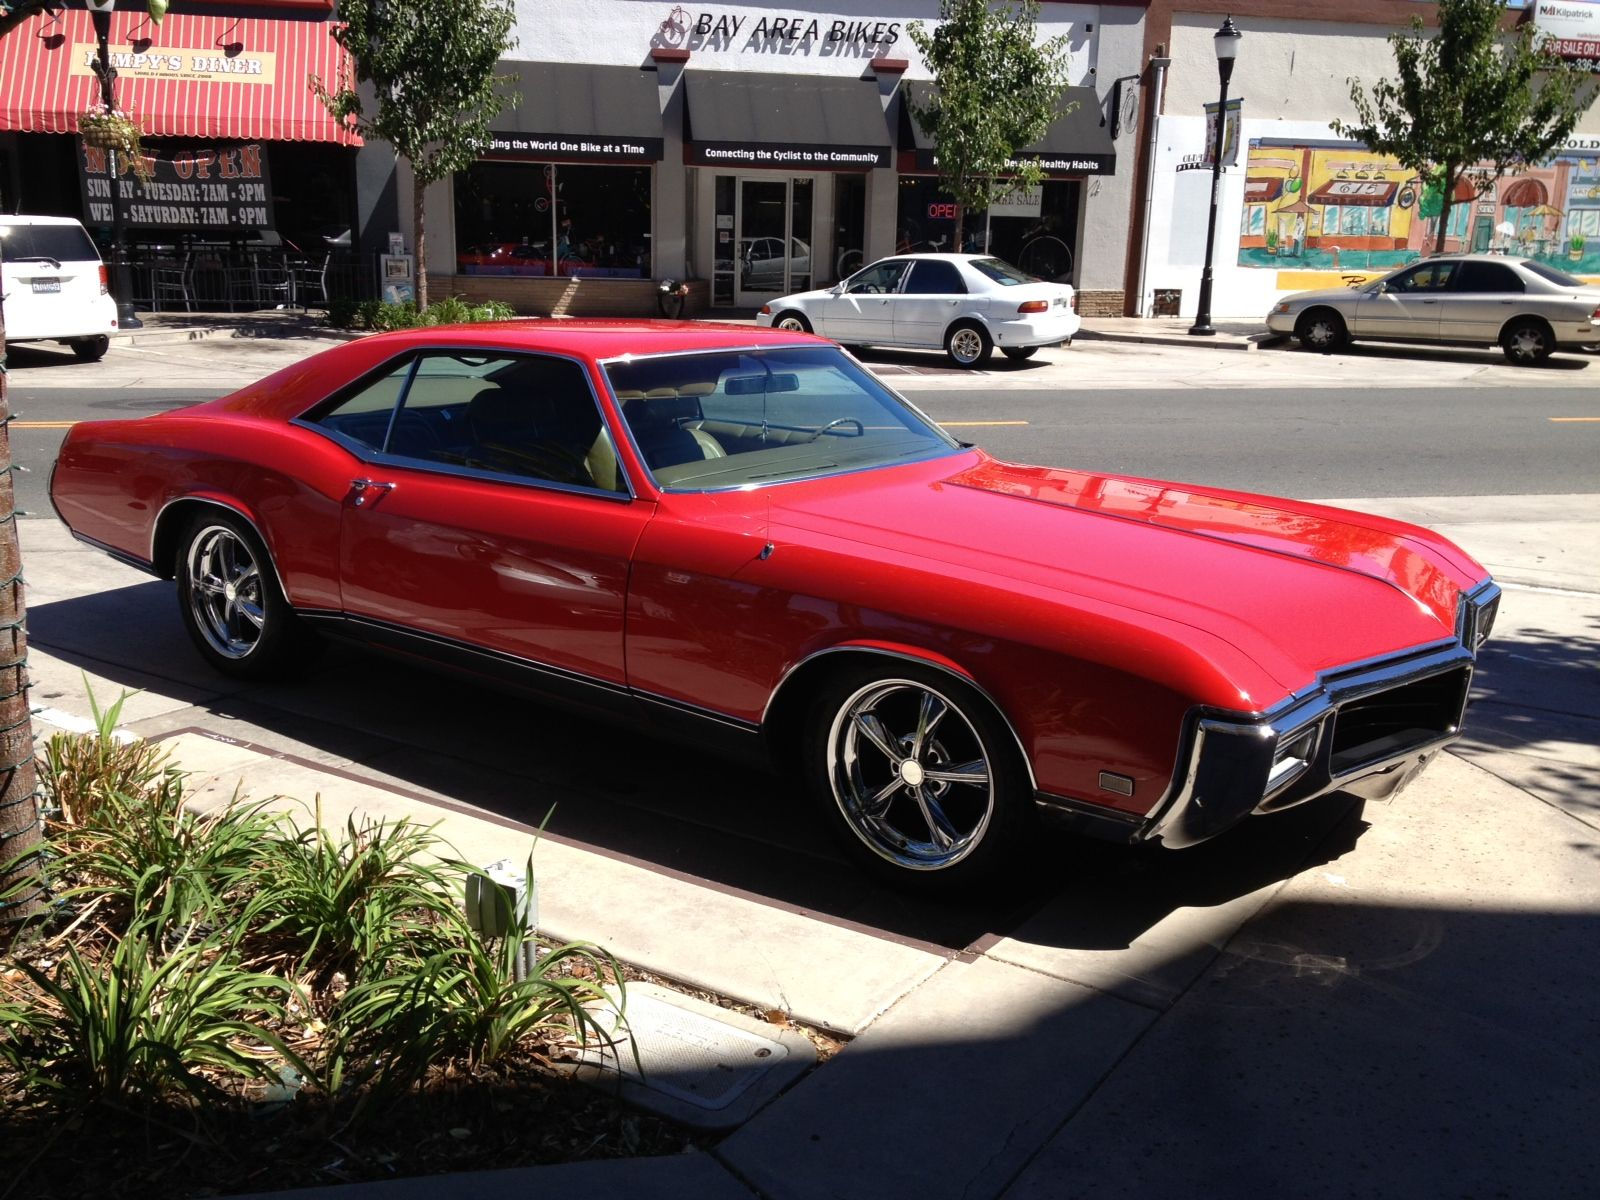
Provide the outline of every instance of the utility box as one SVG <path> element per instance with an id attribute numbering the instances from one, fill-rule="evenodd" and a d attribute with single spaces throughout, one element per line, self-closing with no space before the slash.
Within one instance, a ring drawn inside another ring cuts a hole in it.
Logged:
<path id="1" fill-rule="evenodd" d="M 1181 289 L 1155 289 L 1153 293 L 1153 301 L 1152 316 L 1159 317 L 1176 317 L 1180 316 L 1181 300 Z"/>
<path id="2" fill-rule="evenodd" d="M 469 926 L 487 937 L 503 937 L 510 931 L 515 915 L 522 914 L 524 931 L 531 934 L 537 926 L 537 908 L 536 889 L 528 873 L 508 860 L 500 860 L 484 868 L 484 873 L 468 875 L 465 886 L 465 911 Z"/>

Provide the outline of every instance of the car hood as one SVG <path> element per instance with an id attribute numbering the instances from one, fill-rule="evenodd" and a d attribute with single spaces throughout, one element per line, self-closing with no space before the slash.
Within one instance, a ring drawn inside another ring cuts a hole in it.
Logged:
<path id="1" fill-rule="evenodd" d="M 1010 588 L 1038 599 L 1138 611 L 1227 643 L 1265 673 L 1245 680 L 1218 655 L 1239 691 L 1259 699 L 1273 688 L 1289 693 L 1311 684 L 1319 671 L 1453 637 L 1458 596 L 1487 573 L 1451 543 L 1419 528 L 1369 515 L 1286 500 L 1133 478 L 1003 463 L 977 451 L 955 472 L 885 471 L 864 490 L 808 485 L 771 489 L 770 534 L 779 543 L 785 528 L 877 547 L 881 561 L 905 555 L 908 567 L 935 565 L 945 577 Z"/>
<path id="2" fill-rule="evenodd" d="M 1283 301 L 1296 305 L 1318 301 L 1329 302 L 1350 301 L 1356 299 L 1360 293 L 1358 289 L 1346 287 L 1335 287 L 1297 293 L 1284 297 Z"/>

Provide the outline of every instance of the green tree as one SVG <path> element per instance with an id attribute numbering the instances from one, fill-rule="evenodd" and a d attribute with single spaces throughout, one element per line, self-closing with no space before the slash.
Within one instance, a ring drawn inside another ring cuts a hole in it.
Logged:
<path id="1" fill-rule="evenodd" d="M 517 96 L 500 94 L 495 70 L 501 55 L 515 44 L 510 32 L 516 16 L 510 0 L 343 0 L 338 11 L 344 26 L 333 35 L 352 56 L 357 83 L 371 84 L 373 99 L 365 101 L 351 82 L 331 92 L 320 78 L 313 81 L 314 90 L 336 119 L 353 121 L 364 138 L 387 141 L 412 170 L 418 306 L 428 305 L 423 194 L 428 185 L 470 165 L 490 143 L 490 122 Z"/>
<path id="2" fill-rule="evenodd" d="M 1591 75 L 1544 53 L 1534 42 L 1535 29 L 1529 23 L 1507 31 L 1501 25 L 1507 9 L 1503 0 L 1438 0 L 1438 33 L 1430 34 L 1415 16 L 1408 31 L 1398 31 L 1388 38 L 1396 61 L 1397 77 L 1376 82 L 1368 95 L 1359 79 L 1350 79 L 1350 92 L 1359 120 L 1333 122 L 1333 129 L 1413 169 L 1439 199 L 1434 251 L 1443 251 L 1455 190 L 1461 178 L 1469 178 L 1480 196 L 1511 168 L 1546 161 L 1568 138 L 1595 95 Z M 1484 163 L 1488 169 L 1465 172 Z"/>
<path id="3" fill-rule="evenodd" d="M 7 380 L 4 368 L 6 352 L 3 300 L 0 296 L 0 930 L 37 912 L 42 902 L 33 857 L 40 843 L 31 718 L 26 685 L 26 640 L 21 548 L 18 538 L 9 435 L 10 412 Z M 61 0 L 0 0 L 0 39 L 39 13 L 58 13 L 64 6 Z M 159 24 L 168 6 L 166 0 L 148 0 L 149 15 Z"/>
<path id="4" fill-rule="evenodd" d="M 958 205 L 954 250 L 963 246 L 966 210 L 979 210 L 1015 191 L 1036 188 L 1044 175 L 1036 161 L 1016 159 L 1017 151 L 1042 137 L 1055 117 L 1066 77 L 1068 50 L 1065 36 L 1036 43 L 1037 0 L 999 0 L 992 8 L 987 0 L 941 0 L 939 24 L 930 32 L 920 21 L 909 24 L 910 36 L 933 74 L 936 93 L 926 105 L 906 100 L 919 127 L 933 142 L 942 188 Z"/>

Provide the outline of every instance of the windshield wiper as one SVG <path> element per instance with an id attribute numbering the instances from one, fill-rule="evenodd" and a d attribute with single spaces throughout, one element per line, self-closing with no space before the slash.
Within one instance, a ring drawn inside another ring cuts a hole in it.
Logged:
<path id="1" fill-rule="evenodd" d="M 6 260 L 13 263 L 30 262 L 42 262 L 50 264 L 52 268 L 57 270 L 61 269 L 62 263 L 58 260 L 52 257 L 43 255 L 35 255 L 31 256 L 22 256 Z"/>

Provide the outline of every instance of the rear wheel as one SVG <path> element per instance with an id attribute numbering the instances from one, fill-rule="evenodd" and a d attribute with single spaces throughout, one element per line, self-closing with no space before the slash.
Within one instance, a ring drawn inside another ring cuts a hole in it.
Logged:
<path id="1" fill-rule="evenodd" d="M 1027 347 L 1003 347 L 1002 352 L 1010 361 L 1023 361 L 1035 356 L 1038 347 L 1029 346 Z"/>
<path id="2" fill-rule="evenodd" d="M 1305 348 L 1325 352 L 1330 352 L 1344 345 L 1349 337 L 1345 323 L 1338 313 L 1330 309 L 1319 308 L 1309 310 L 1300 317 L 1295 326 L 1295 336 Z"/>
<path id="3" fill-rule="evenodd" d="M 972 321 L 963 321 L 954 325 L 947 331 L 945 342 L 946 353 L 956 365 L 965 368 L 977 367 L 986 362 L 992 353 L 993 344 L 985 328 L 979 323 Z"/>
<path id="4" fill-rule="evenodd" d="M 100 336 L 75 340 L 70 343 L 74 355 L 81 361 L 100 361 L 108 351 L 110 343 L 109 336 Z"/>
<path id="5" fill-rule="evenodd" d="M 1035 811 L 1024 765 L 1009 729 L 981 695 L 959 680 L 920 665 L 867 663 L 840 671 L 820 691 L 813 704 L 804 743 L 805 778 L 836 836 L 856 861 L 905 887 L 942 889 L 977 882 L 1019 858 L 1035 827 Z"/>
<path id="6" fill-rule="evenodd" d="M 268 554 L 252 528 L 241 518 L 221 509 L 196 517 L 182 536 L 175 566 L 181 616 L 199 652 L 215 670 L 232 677 L 248 679 L 283 677 L 303 667 L 316 649 L 316 638 L 296 617 L 278 585 Z"/>
<path id="7" fill-rule="evenodd" d="M 1517 365 L 1535 365 L 1547 359 L 1554 349 L 1553 338 L 1550 328 L 1542 321 L 1532 318 L 1524 318 L 1509 324 L 1502 334 L 1501 345 L 1508 360 Z"/>

